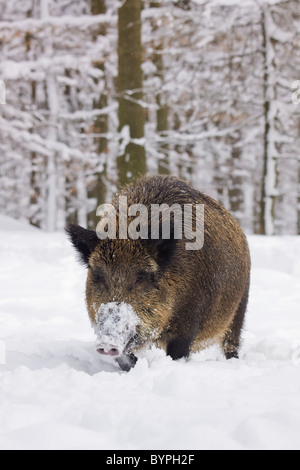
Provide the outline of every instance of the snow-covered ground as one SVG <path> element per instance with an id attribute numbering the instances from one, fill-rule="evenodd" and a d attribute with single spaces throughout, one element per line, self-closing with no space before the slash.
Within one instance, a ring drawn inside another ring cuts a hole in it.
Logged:
<path id="1" fill-rule="evenodd" d="M 134 370 L 126 373 L 101 362 L 101 358 L 95 351 L 95 338 L 85 311 L 84 298 L 85 270 L 77 264 L 75 255 L 63 234 L 45 234 L 33 229 L 29 231 L 0 217 L 0 362 L 7 362 L 0 366 L 0 449 L 265 449 L 300 449 L 300 237 L 269 238 L 250 237 L 253 265 L 252 290 L 241 360 L 226 361 L 216 347 L 191 357 L 189 361 L 172 362 L 162 351 L 153 350 L 143 353 Z"/>

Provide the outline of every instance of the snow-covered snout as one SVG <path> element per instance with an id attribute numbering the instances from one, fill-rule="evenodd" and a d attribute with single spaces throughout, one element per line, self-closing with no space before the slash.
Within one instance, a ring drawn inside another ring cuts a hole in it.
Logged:
<path id="1" fill-rule="evenodd" d="M 96 305 L 94 306 L 97 311 L 95 318 L 94 328 L 97 339 L 97 350 L 99 354 L 116 358 L 128 353 L 131 347 L 133 347 L 137 336 L 137 332 L 136 328 L 139 323 L 139 318 L 130 304 L 123 303 L 111 302 L 106 304 L 101 304 L 99 309 L 97 309 Z"/>

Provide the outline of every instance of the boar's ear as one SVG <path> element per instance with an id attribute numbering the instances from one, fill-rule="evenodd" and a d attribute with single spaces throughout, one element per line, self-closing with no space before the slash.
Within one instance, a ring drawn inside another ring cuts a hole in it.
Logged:
<path id="1" fill-rule="evenodd" d="M 178 243 L 178 239 L 175 239 L 175 235 L 174 220 L 170 220 L 170 227 L 169 238 L 163 238 L 162 222 L 160 219 L 159 234 L 159 239 L 155 239 L 151 238 L 148 242 L 150 249 L 152 255 L 153 255 L 161 269 L 164 270 L 169 266 L 171 262 Z M 150 232 L 152 235 L 152 231 L 150 228 Z"/>
<path id="2" fill-rule="evenodd" d="M 80 256 L 80 260 L 87 266 L 89 261 L 90 256 L 99 242 L 99 240 L 95 231 L 88 230 L 81 227 L 77 225 L 69 224 L 66 229 L 66 231 L 72 243 L 78 252 Z"/>
<path id="3" fill-rule="evenodd" d="M 160 239 L 156 240 L 151 240 L 150 242 L 151 250 L 158 264 L 162 270 L 165 270 L 170 264 L 174 254 L 177 244 L 177 240 L 171 239 Z"/>

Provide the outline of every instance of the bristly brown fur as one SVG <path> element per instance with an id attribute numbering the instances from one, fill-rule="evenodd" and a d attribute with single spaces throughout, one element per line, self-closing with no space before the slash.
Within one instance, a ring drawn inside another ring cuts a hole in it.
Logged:
<path id="1" fill-rule="evenodd" d="M 89 267 L 86 292 L 87 306 L 91 320 L 95 321 L 96 310 L 101 304 L 114 301 L 130 303 L 142 321 L 138 333 L 139 338 L 132 351 L 134 353 L 146 344 L 157 343 L 174 359 L 184 357 L 216 341 L 221 345 L 227 358 L 238 357 L 242 330 L 248 301 L 251 263 L 247 240 L 240 227 L 231 214 L 211 198 L 194 189 L 187 183 L 175 177 L 161 176 L 144 177 L 133 184 L 128 186 L 118 195 L 127 196 L 129 206 L 135 204 L 143 204 L 150 210 L 151 204 L 181 204 L 205 204 L 205 238 L 204 247 L 198 251 L 189 251 L 185 249 L 186 240 L 108 240 L 100 241 L 88 230 L 85 237 L 81 229 L 72 226 L 68 229 L 73 243 L 80 253 L 83 260 Z M 144 278 L 138 288 L 132 288 L 139 273 L 143 273 Z M 112 202 L 118 212 L 118 196 Z M 97 271 L 100 275 L 97 282 Z"/>

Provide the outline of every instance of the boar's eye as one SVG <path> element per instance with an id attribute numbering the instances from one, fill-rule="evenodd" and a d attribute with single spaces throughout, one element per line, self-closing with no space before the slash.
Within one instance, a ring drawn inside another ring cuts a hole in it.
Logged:
<path id="1" fill-rule="evenodd" d="M 147 279 L 148 277 L 148 273 L 141 271 L 142 272 L 138 272 L 129 284 L 128 286 L 128 290 L 131 291 L 143 285 Z"/>
<path id="2" fill-rule="evenodd" d="M 100 284 L 105 286 L 106 287 L 107 285 L 105 277 L 102 271 L 97 269 L 95 270 L 91 270 L 92 279 L 94 283 L 99 285 Z"/>

